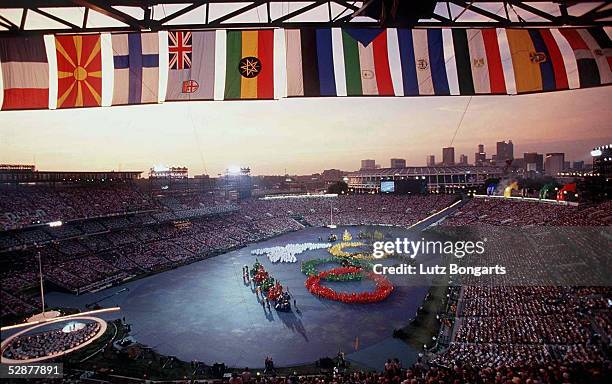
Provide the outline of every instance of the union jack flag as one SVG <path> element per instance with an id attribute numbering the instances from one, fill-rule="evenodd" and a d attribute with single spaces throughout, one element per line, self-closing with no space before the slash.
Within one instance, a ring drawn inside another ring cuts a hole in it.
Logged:
<path id="1" fill-rule="evenodd" d="M 192 62 L 192 33 L 179 31 L 175 32 L 170 31 L 168 34 L 169 62 L 170 69 L 177 69 L 179 70 L 191 68 Z"/>

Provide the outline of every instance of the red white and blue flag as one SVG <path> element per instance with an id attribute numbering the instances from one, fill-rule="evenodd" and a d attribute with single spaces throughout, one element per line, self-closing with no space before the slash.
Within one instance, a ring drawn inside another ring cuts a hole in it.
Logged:
<path id="1" fill-rule="evenodd" d="M 569 28 L 563 28 L 558 31 L 566 38 L 572 49 L 576 58 L 579 77 L 580 87 L 583 88 L 608 84 L 612 82 L 612 42 L 605 32 L 602 28 L 579 29 Z"/>
<path id="2" fill-rule="evenodd" d="M 157 33 L 130 33 L 126 34 L 112 34 L 113 59 L 114 63 L 114 78 L 113 105 L 152 103 L 158 102 L 159 73 L 159 38 Z"/>
<path id="3" fill-rule="evenodd" d="M 168 31 L 169 67 L 166 100 L 212 100 L 214 96 L 215 64 L 215 53 L 216 31 Z"/>
<path id="4" fill-rule="evenodd" d="M 171 69 L 180 70 L 191 68 L 192 58 L 192 32 L 177 31 L 177 32 L 168 32 L 169 68 Z"/>
<path id="5" fill-rule="evenodd" d="M 49 108 L 49 69 L 43 36 L 31 36 L 28 37 L 0 38 L 0 58 L 4 87 L 4 98 L 2 110 Z"/>

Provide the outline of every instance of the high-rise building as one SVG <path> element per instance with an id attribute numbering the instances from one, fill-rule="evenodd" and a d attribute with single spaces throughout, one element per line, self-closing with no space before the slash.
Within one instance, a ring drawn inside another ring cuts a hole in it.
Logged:
<path id="1" fill-rule="evenodd" d="M 475 154 L 474 164 L 477 166 L 481 166 L 485 164 L 486 162 L 486 155 L 483 144 L 479 144 L 478 146 L 478 150 Z"/>
<path id="2" fill-rule="evenodd" d="M 361 160 L 361 170 L 368 170 L 375 169 L 376 167 L 376 165 L 375 160 L 369 159 L 365 159 L 367 160 Z"/>
<path id="3" fill-rule="evenodd" d="M 564 161 L 564 165 L 563 169 L 566 170 L 570 169 L 571 167 L 571 162 L 569 161 Z"/>
<path id="4" fill-rule="evenodd" d="M 511 164 L 514 169 L 526 169 L 524 158 L 515 158 L 514 160 L 513 158 L 512 164 Z"/>
<path id="5" fill-rule="evenodd" d="M 459 164 L 462 165 L 467 165 L 468 163 L 468 156 L 464 154 L 461 154 L 460 157 Z"/>
<path id="6" fill-rule="evenodd" d="M 572 165 L 572 169 L 578 171 L 580 171 L 584 169 L 584 161 L 574 161 Z"/>
<path id="7" fill-rule="evenodd" d="M 547 175 L 554 176 L 563 171 L 564 167 L 564 153 L 547 153 L 545 157 L 544 164 L 545 172 Z"/>
<path id="8" fill-rule="evenodd" d="M 435 166 L 435 155 L 429 155 L 427 158 L 427 165 L 428 167 L 432 167 Z"/>
<path id="9" fill-rule="evenodd" d="M 455 164 L 455 156 L 454 147 L 447 147 L 443 148 L 443 165 L 448 166 L 456 165 Z"/>
<path id="10" fill-rule="evenodd" d="M 393 168 L 406 168 L 406 161 L 405 159 L 393 158 L 391 159 L 390 160 L 390 167 Z"/>
<path id="11" fill-rule="evenodd" d="M 542 172 L 544 167 L 543 155 L 533 152 L 528 153 L 524 153 L 523 160 L 524 158 L 524 167 L 525 171 L 530 172 Z"/>
<path id="12" fill-rule="evenodd" d="M 499 162 L 505 162 L 505 161 L 510 159 L 510 160 L 514 158 L 513 153 L 513 144 L 511 140 L 509 140 L 507 144 L 505 141 L 497 142 L 496 145 L 497 152 L 496 155 L 496 161 Z"/>

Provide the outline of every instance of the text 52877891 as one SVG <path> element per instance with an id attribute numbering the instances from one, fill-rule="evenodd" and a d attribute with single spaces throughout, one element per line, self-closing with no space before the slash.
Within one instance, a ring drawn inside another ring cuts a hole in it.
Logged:
<path id="1" fill-rule="evenodd" d="M 61 378 L 63 375 L 63 365 L 58 363 L 50 363 L 46 364 L 0 364 L 0 378 L 6 379 L 7 378 L 22 378 L 26 379 L 35 378 Z"/>

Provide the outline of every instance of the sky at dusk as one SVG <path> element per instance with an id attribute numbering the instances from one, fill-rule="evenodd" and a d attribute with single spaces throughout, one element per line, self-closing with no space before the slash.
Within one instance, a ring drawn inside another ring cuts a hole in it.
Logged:
<path id="1" fill-rule="evenodd" d="M 349 171 L 358 169 L 360 160 L 370 158 L 386 168 L 391 157 L 405 158 L 409 165 L 425 165 L 426 155 L 434 154 L 440 162 L 442 146 L 449 146 L 470 98 L 461 96 L 446 97 L 287 99 L 272 101 L 194 102 L 65 110 L 0 112 L 0 163 L 18 163 L 35 164 L 39 170 L 146 170 L 156 164 L 190 167 L 190 175 L 205 173 L 215 175 L 232 165 L 250 166 L 254 174 L 307 174 L 333 168 Z M 495 151 L 495 141 L 512 139 L 516 157 L 522 157 L 523 152 L 566 152 L 566 160 L 590 160 L 589 152 L 595 146 L 612 143 L 612 86 L 599 88 L 565 91 L 553 93 L 515 96 L 477 96 L 472 98 L 453 143 L 457 159 L 465 153 L 472 163 L 477 145 L 483 143 L 489 158 Z"/>

